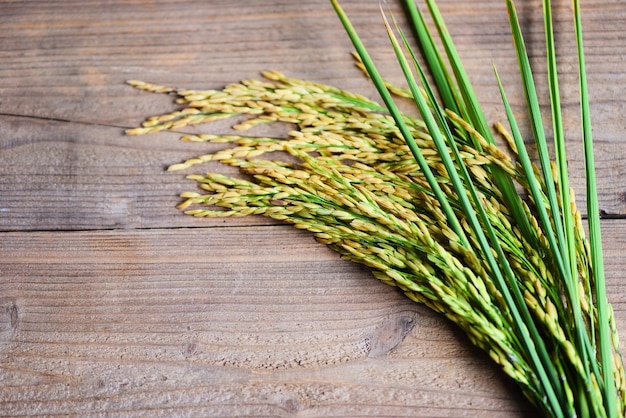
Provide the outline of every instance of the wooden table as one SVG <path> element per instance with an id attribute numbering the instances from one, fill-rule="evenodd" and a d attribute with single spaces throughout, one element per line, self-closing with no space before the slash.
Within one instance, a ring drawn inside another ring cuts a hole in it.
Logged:
<path id="1" fill-rule="evenodd" d="M 201 219 L 185 216 L 175 208 L 179 193 L 196 187 L 179 172 L 164 172 L 165 166 L 211 150 L 211 146 L 178 142 L 179 132 L 165 132 L 143 137 L 126 137 L 123 129 L 137 126 L 144 118 L 174 109 L 171 97 L 136 91 L 123 83 L 127 78 L 189 88 L 218 88 L 273 68 L 292 76 L 330 84 L 375 98 L 375 91 L 350 60 L 351 46 L 326 0 L 184 1 L 5 1 L 0 2 L 0 231 L 0 415 L 159 416 L 364 416 L 513 417 L 534 415 L 509 381 L 449 323 L 374 279 L 367 269 L 342 260 L 307 234 L 264 218 Z M 626 248 L 626 138 L 625 102 L 626 11 L 621 0 L 583 1 L 590 89 L 592 101 L 609 296 L 614 305 L 620 333 L 626 336 L 626 306 L 623 253 Z M 503 0 L 439 0 L 491 122 L 504 119 L 490 65 L 496 62 L 519 113 L 523 107 Z M 557 29 L 573 185 L 584 208 L 584 181 L 578 117 L 576 66 L 569 0 L 557 0 Z M 377 1 L 344 0 L 344 6 L 389 79 L 402 82 L 381 27 Z M 534 66 L 544 65 L 540 0 L 517 0 Z M 538 76 L 542 101 L 547 102 L 544 76 Z M 213 132 L 228 132 L 228 122 L 214 125 Z M 201 170 L 221 170 L 217 164 Z"/>

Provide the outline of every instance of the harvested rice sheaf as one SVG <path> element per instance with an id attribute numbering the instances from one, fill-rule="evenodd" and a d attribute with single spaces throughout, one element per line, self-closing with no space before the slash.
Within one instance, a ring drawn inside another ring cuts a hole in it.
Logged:
<path id="1" fill-rule="evenodd" d="M 558 163 L 536 166 L 530 162 L 513 120 L 510 135 L 500 124 L 496 127 L 510 147 L 502 150 L 467 110 L 473 96 L 457 97 L 458 107 L 439 105 L 426 82 L 420 90 L 408 74 L 409 90 L 378 82 L 385 106 L 353 93 L 322 84 L 287 77 L 277 71 L 263 72 L 264 80 L 246 80 L 218 90 L 198 91 L 157 86 L 140 81 L 129 81 L 132 86 L 145 91 L 175 95 L 179 110 L 147 119 L 141 127 L 128 130 L 127 134 L 140 135 L 247 114 L 248 118 L 234 126 L 242 135 L 186 135 L 183 141 L 228 143 L 230 147 L 169 166 L 169 170 L 184 170 L 212 160 L 238 168 L 245 176 L 237 177 L 214 173 L 188 175 L 202 191 L 185 192 L 180 207 L 188 214 L 200 217 L 264 215 L 312 232 L 318 240 L 346 258 L 370 267 L 378 279 L 403 291 L 410 299 L 428 306 L 453 321 L 517 383 L 530 401 L 547 416 L 624 416 L 626 384 L 611 307 L 598 290 L 598 273 L 592 266 L 594 244 L 587 241 L 572 191 L 565 200 Z M 360 64 L 376 84 L 379 77 L 340 6 L 332 1 L 359 53 Z M 286 138 L 245 136 L 245 131 L 255 126 L 278 122 L 294 125 Z M 400 114 L 386 98 L 385 91 L 415 99 L 422 118 Z M 436 25 L 442 27 L 434 1 L 427 1 Z M 453 95 L 465 88 L 463 79 L 450 86 Z M 455 73 L 459 71 L 453 56 L 448 55 Z M 388 23 L 392 43 L 399 44 Z M 276 153 L 288 154 L 289 158 L 277 159 Z M 609 339 L 602 333 L 611 330 Z"/>

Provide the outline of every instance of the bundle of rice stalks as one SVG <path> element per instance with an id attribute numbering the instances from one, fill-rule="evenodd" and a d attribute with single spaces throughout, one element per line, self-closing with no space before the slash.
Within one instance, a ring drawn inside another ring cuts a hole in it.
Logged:
<path id="1" fill-rule="evenodd" d="M 317 239 L 350 260 L 370 266 L 376 277 L 452 320 L 518 384 L 529 400 L 548 416 L 618 417 L 626 413 L 626 380 L 611 308 L 606 299 L 579 7 L 573 3 L 580 66 L 582 123 L 588 188 L 589 241 L 568 182 L 550 2 L 544 1 L 545 33 L 556 161 L 551 162 L 530 67 L 513 2 L 506 0 L 539 163 L 533 163 L 497 76 L 511 134 L 500 124 L 496 128 L 508 145 L 507 153 L 497 145 L 434 0 L 425 0 L 440 41 L 436 42 L 412 0 L 406 2 L 426 64 L 421 64 L 400 28 L 383 12 L 390 41 L 407 81 L 408 89 L 393 87 L 382 79 L 338 1 L 330 0 L 357 50 L 360 64 L 377 87 L 385 105 L 330 86 L 287 77 L 277 72 L 265 72 L 265 81 L 249 80 L 219 90 L 197 91 L 168 88 L 137 81 L 128 82 L 139 89 L 176 95 L 181 110 L 148 119 L 142 127 L 129 130 L 128 134 L 142 134 L 242 115 L 251 117 L 234 127 L 242 131 L 263 123 L 286 122 L 295 125 L 287 138 L 257 137 L 241 135 L 188 135 L 183 140 L 232 143 L 231 147 L 170 166 L 169 170 L 180 170 L 212 160 L 236 167 L 247 177 L 233 177 L 215 173 L 189 176 L 204 192 L 185 192 L 180 207 L 189 215 L 211 217 L 264 215 L 312 232 Z M 400 113 L 391 93 L 414 99 L 421 118 Z M 290 154 L 291 160 L 271 159 L 276 151 Z M 434 81 L 431 86 L 424 74 L 429 71 Z"/>

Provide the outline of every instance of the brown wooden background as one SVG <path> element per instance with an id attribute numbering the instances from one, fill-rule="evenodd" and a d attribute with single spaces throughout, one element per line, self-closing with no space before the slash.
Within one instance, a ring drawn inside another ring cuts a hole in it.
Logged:
<path id="1" fill-rule="evenodd" d="M 136 126 L 146 117 L 173 109 L 171 97 L 135 91 L 123 83 L 127 78 L 188 88 L 215 88 L 272 69 L 376 97 L 375 92 L 350 60 L 351 47 L 327 0 L 179 1 L 12 1 L 2 0 L 0 10 L 0 415 L 159 416 L 328 416 L 513 417 L 534 415 L 512 385 L 450 324 L 372 278 L 368 270 L 344 261 L 305 234 L 263 218 L 206 220 L 183 216 L 175 207 L 180 192 L 195 188 L 181 172 L 165 173 L 165 166 L 208 151 L 210 146 L 177 142 L 178 133 L 169 132 L 141 137 L 125 137 L 123 129 Z M 626 303 L 623 253 L 626 248 L 626 138 L 625 102 L 626 12 L 622 0 L 583 0 L 583 7 L 598 170 L 609 290 L 622 336 L 626 336 Z M 440 0 L 440 4 L 491 121 L 503 120 L 490 65 L 495 62 L 521 115 L 523 109 L 503 0 Z M 569 0 L 555 0 L 573 186 L 584 206 L 583 172 L 579 140 L 576 69 Z M 343 0 L 344 5 L 387 77 L 400 81 L 378 16 L 378 1 Z M 534 66 L 543 65 L 541 1 L 517 0 Z M 217 124 L 212 132 L 226 132 L 228 124 Z M 542 101 L 548 102 L 540 75 Z M 390 6 L 400 14 L 399 2 Z M 218 165 L 200 170 L 221 170 Z"/>

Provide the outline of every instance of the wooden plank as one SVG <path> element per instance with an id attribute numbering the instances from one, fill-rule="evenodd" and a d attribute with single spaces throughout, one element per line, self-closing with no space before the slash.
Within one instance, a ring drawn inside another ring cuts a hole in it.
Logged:
<path id="1" fill-rule="evenodd" d="M 236 175 L 236 170 L 217 163 L 202 165 L 184 172 L 165 172 L 166 166 L 220 148 L 213 145 L 180 143 L 175 132 L 139 137 L 123 136 L 120 128 L 15 117 L 0 116 L 0 143 L 3 163 L 0 167 L 0 230 L 73 230 L 127 228 L 148 228 L 224 226 L 275 224 L 272 220 L 259 217 L 224 219 L 200 219 L 182 215 L 175 207 L 180 201 L 179 194 L 184 191 L 196 190 L 196 183 L 184 179 L 187 174 L 214 171 Z M 626 148 L 617 142 L 599 143 L 596 154 L 600 191 L 601 209 L 610 214 L 622 214 L 626 208 L 621 183 L 606 180 L 621 175 L 622 163 L 626 162 Z M 584 205 L 582 154 L 578 151 L 570 165 L 575 175 L 573 185 L 578 192 L 579 204 Z"/>
<path id="2" fill-rule="evenodd" d="M 518 416 L 527 408 L 504 377 L 448 323 L 375 280 L 366 269 L 344 261 L 305 234 L 289 227 L 253 227 L 232 229 L 195 229 L 53 233 L 5 233 L 0 248 L 3 265 L 0 368 L 2 372 L 1 409 L 8 414 L 131 413 L 148 410 L 160 416 L 173 410 L 198 415 L 231 415 L 274 416 L 300 413 L 319 416 L 348 415 L 371 416 L 468 416 L 488 411 L 496 416 Z"/>
<path id="3" fill-rule="evenodd" d="M 184 180 L 185 174 L 165 172 L 167 165 L 220 147 L 196 147 L 179 143 L 174 133 L 142 138 L 123 136 L 121 128 L 14 117 L 0 117 L 0 123 L 3 163 L 0 169 L 0 230 L 74 230 L 124 228 L 151 228 L 223 225 L 225 220 L 205 221 L 182 215 L 175 207 L 180 201 L 179 194 L 186 190 L 195 190 L 196 185 Z M 250 218 L 245 220 L 229 219 L 229 225 L 274 223 L 266 219 Z M 209 165 L 200 170 L 217 169 L 235 174 L 235 170 Z"/>
<path id="4" fill-rule="evenodd" d="M 509 382 L 449 323 L 374 279 L 367 269 L 344 261 L 306 234 L 287 226 L 233 228 L 226 233 L 222 228 L 125 231 L 4 233 L 0 248 L 2 263 L 0 326 L 0 407 L 8 414 L 135 413 L 148 409 L 158 415 L 184 411 L 193 415 L 275 415 L 442 416 L 532 416 Z M 626 222 L 613 220 L 606 229 L 609 296 L 614 306 L 620 334 L 626 333 L 626 305 L 623 276 Z"/>

